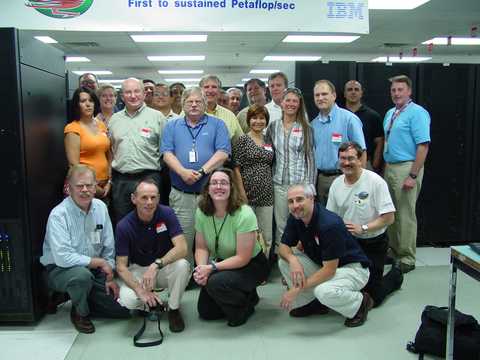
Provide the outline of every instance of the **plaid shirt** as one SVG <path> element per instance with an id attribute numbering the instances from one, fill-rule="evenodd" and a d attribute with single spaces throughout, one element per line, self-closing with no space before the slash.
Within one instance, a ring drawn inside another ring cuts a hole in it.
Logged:
<path id="1" fill-rule="evenodd" d="M 279 185 L 290 185 L 300 183 L 315 184 L 316 175 L 316 171 L 313 148 L 313 137 L 312 128 L 308 128 L 312 142 L 312 146 L 306 155 L 303 149 L 303 131 L 301 125 L 295 121 L 287 136 L 285 133 L 282 119 L 270 123 L 267 129 L 265 143 L 273 145 L 275 156 L 273 171 L 273 183 Z"/>

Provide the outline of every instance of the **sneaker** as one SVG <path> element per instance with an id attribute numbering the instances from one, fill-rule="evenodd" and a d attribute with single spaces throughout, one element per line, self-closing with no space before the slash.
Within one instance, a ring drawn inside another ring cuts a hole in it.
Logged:
<path id="1" fill-rule="evenodd" d="M 179 309 L 170 309 L 168 312 L 169 327 L 170 331 L 175 332 L 181 332 L 185 329 L 185 324 Z"/>
<path id="2" fill-rule="evenodd" d="M 88 316 L 80 316 L 76 311 L 74 306 L 72 306 L 70 317 L 72 323 L 77 330 L 78 332 L 86 334 L 94 333 L 95 332 L 95 328 L 93 324 Z"/>
<path id="3" fill-rule="evenodd" d="M 373 300 L 368 293 L 364 292 L 363 295 L 363 299 L 360 307 L 356 314 L 353 318 L 347 318 L 345 321 L 344 325 L 348 327 L 357 327 L 363 325 L 364 323 L 367 319 L 368 312 L 373 308 L 374 302 Z"/>
<path id="4" fill-rule="evenodd" d="M 292 317 L 305 317 L 316 314 L 319 315 L 323 315 L 328 313 L 329 312 L 329 308 L 318 301 L 318 299 L 314 299 L 314 300 L 304 306 L 293 309 L 288 313 Z"/>

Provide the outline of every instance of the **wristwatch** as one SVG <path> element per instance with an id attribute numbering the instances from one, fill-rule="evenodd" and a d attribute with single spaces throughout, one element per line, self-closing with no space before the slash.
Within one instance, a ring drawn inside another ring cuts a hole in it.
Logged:
<path id="1" fill-rule="evenodd" d="M 363 224 L 365 225 L 361 225 L 362 233 L 365 234 L 368 232 L 369 228 L 368 224 Z"/>
<path id="2" fill-rule="evenodd" d="M 164 264 L 163 265 L 163 260 L 161 259 L 157 259 L 154 261 L 157 266 L 158 270 L 159 269 L 163 268 Z"/>
<path id="3" fill-rule="evenodd" d="M 218 270 L 216 263 L 212 260 L 211 262 L 210 260 L 210 264 L 212 267 L 212 273 L 217 272 Z"/>
<path id="4" fill-rule="evenodd" d="M 206 173 L 204 169 L 203 168 L 202 166 L 198 171 L 202 176 L 202 177 L 206 175 Z"/>
<path id="5" fill-rule="evenodd" d="M 411 173 L 409 173 L 409 175 L 412 179 L 416 179 L 418 175 Z"/>

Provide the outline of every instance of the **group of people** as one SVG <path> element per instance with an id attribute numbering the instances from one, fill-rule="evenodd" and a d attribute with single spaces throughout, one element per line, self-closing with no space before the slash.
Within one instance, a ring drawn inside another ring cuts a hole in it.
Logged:
<path id="1" fill-rule="evenodd" d="M 391 97 L 395 106 L 386 113 L 383 123 L 379 114 L 362 103 L 362 85 L 354 79 L 345 84 L 346 108 L 336 105 L 336 87 L 328 80 L 317 80 L 312 91 L 319 115 L 309 122 L 301 89 L 288 86 L 287 75 L 275 72 L 269 78 L 268 85 L 271 101 L 267 103 L 267 85 L 260 79 L 250 79 L 243 87 L 250 105 L 239 111 L 243 91 L 235 88 L 226 91 L 225 106 L 220 105 L 221 80 L 215 75 L 205 75 L 197 87 L 186 88 L 181 84 L 156 84 L 150 80 L 126 79 L 122 85 L 123 110 L 116 109 L 116 91 L 111 85 L 98 86 L 92 73 L 82 75 L 71 102 L 73 119 L 65 128 L 65 146 L 69 167 L 65 183 L 66 197 L 51 213 L 48 220 L 41 262 L 47 269 L 49 288 L 72 299 L 71 321 L 79 332 L 95 332 L 90 316 L 129 317 L 134 309 L 143 315 L 163 301 L 161 288 L 168 294 L 168 318 L 171 332 L 181 332 L 186 327 L 179 307 L 185 288 L 199 285 L 198 312 L 202 319 L 226 319 L 229 326 L 238 326 L 247 322 L 259 300 L 257 287 L 266 281 L 276 258 L 287 289 L 279 303 L 293 317 L 304 317 L 333 310 L 346 317 L 345 326 L 354 327 L 365 323 L 370 308 L 380 305 L 387 295 L 400 288 L 405 274 L 415 268 L 416 229 L 415 203 L 421 188 L 424 162 L 428 153 L 430 116 L 426 110 L 411 101 L 412 80 L 402 74 L 391 79 Z M 391 270 L 384 276 L 384 266 L 388 258 L 394 262 Z"/>

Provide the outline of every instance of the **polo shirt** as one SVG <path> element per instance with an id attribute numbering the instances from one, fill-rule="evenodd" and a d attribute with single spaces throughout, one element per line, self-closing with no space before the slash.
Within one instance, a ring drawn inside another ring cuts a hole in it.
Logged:
<path id="1" fill-rule="evenodd" d="M 296 219 L 290 214 L 281 241 L 281 242 L 290 247 L 296 246 L 301 240 L 306 255 L 317 264 L 322 266 L 323 262 L 332 260 L 339 259 L 338 268 L 351 263 L 361 263 L 363 267 L 368 267 L 370 262 L 360 247 L 358 243 L 351 235 L 348 231 L 342 219 L 334 213 L 328 210 L 319 203 L 315 203 L 312 218 L 308 226 L 301 220 Z"/>
<path id="2" fill-rule="evenodd" d="M 363 104 L 361 106 L 354 114 L 358 116 L 362 123 L 363 127 L 363 132 L 365 140 L 367 151 L 367 159 L 373 159 L 375 149 L 376 145 L 374 141 L 376 138 L 384 136 L 382 119 L 378 112 Z"/>
<path id="3" fill-rule="evenodd" d="M 193 127 L 188 125 L 185 117 L 179 118 L 169 121 L 165 127 L 161 143 L 161 153 L 171 152 L 178 159 L 182 166 L 189 169 L 198 170 L 219 150 L 231 155 L 231 146 L 227 129 L 224 122 L 217 118 L 205 114 L 204 117 Z M 203 186 L 208 177 L 203 178 L 192 185 L 186 184 L 179 175 L 172 171 L 170 171 L 172 186 L 183 191 L 196 192 L 200 193 Z M 189 154 L 193 147 L 193 137 L 196 137 L 196 149 L 197 157 L 195 162 L 190 162 Z"/>
<path id="4" fill-rule="evenodd" d="M 325 117 L 320 113 L 311 123 L 314 135 L 315 157 L 316 166 L 318 170 L 326 171 L 330 171 L 338 169 L 338 149 L 341 143 L 348 141 L 354 141 L 358 143 L 362 149 L 366 149 L 365 141 L 362 129 L 362 124 L 359 118 L 353 113 L 334 104 L 329 114 Z"/>
<path id="5" fill-rule="evenodd" d="M 146 223 L 139 219 L 138 215 L 136 210 L 131 211 L 117 224 L 116 231 L 116 256 L 128 256 L 130 264 L 137 264 L 141 266 L 148 266 L 153 263 L 156 259 L 162 257 L 175 246 L 173 245 L 172 238 L 184 233 L 174 212 L 170 207 L 159 205 L 158 206 L 151 221 Z"/>
<path id="6" fill-rule="evenodd" d="M 212 112 L 206 111 L 208 114 L 213 116 L 225 122 L 226 127 L 227 127 L 230 139 L 236 139 L 240 136 L 244 134 L 244 133 L 239 123 L 235 114 L 228 109 L 219 105 L 218 104 Z"/>
<path id="7" fill-rule="evenodd" d="M 84 212 L 69 196 L 54 208 L 49 215 L 46 228 L 46 232 L 43 247 L 43 254 L 40 258 L 40 261 L 44 266 L 54 264 L 63 268 L 68 268 L 76 266 L 80 266 L 85 267 L 89 265 L 92 257 L 97 257 L 104 258 L 114 270 L 114 241 L 112 225 L 109 217 L 107 208 L 103 201 L 93 198 L 88 212 Z"/>
<path id="8" fill-rule="evenodd" d="M 112 163 L 112 168 L 121 173 L 135 174 L 147 170 L 160 170 L 160 154 L 159 149 L 163 131 L 166 121 L 163 115 L 158 111 L 148 107 L 144 104 L 131 117 L 125 109 L 114 114 L 109 121 L 109 133 L 111 138 L 113 158 Z"/>
<path id="9" fill-rule="evenodd" d="M 430 125 L 431 119 L 429 113 L 421 106 L 415 103 L 411 102 L 397 117 L 393 123 L 390 134 L 387 139 L 387 133 L 390 121 L 395 111 L 395 107 L 391 109 L 386 113 L 383 124 L 385 133 L 386 145 L 384 148 L 384 158 L 387 163 L 394 163 L 406 161 L 415 161 L 416 155 L 417 145 L 423 143 L 430 142 Z"/>

